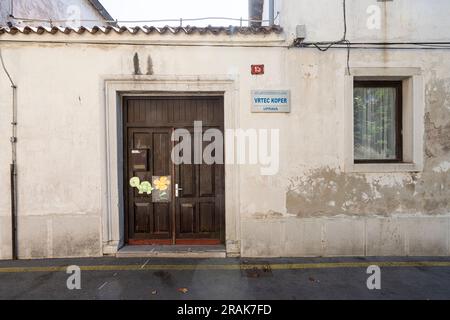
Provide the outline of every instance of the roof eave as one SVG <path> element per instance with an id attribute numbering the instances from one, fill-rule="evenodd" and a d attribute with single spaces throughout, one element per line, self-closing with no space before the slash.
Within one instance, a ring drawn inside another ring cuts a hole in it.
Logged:
<path id="1" fill-rule="evenodd" d="M 154 27 L 150 26 L 138 27 L 123 27 L 109 26 L 101 27 L 101 26 L 73 28 L 67 27 L 46 27 L 42 26 L 34 27 L 27 26 L 23 27 L 13 26 L 11 27 L 0 27 L 0 35 L 5 33 L 13 35 L 16 34 L 54 34 L 61 33 L 68 34 L 72 33 L 81 34 L 86 33 L 93 34 L 100 33 L 107 34 L 113 32 L 120 34 L 136 34 L 141 33 L 149 35 L 154 33 L 163 35 L 166 34 L 181 34 L 192 35 L 196 34 L 201 35 L 218 35 L 222 34 L 229 35 L 259 35 L 282 34 L 283 30 L 280 26 L 252 27 L 235 27 L 231 26 L 227 27 L 214 27 L 210 26 L 206 27 L 193 27 L 189 26 L 183 27 L 171 27 L 167 26 L 163 27 Z"/>

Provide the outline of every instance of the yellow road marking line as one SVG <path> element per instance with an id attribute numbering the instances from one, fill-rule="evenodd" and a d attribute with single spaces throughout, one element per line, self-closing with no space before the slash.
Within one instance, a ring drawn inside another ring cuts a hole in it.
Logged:
<path id="1" fill-rule="evenodd" d="M 421 261 L 399 262 L 376 261 L 374 262 L 339 262 L 317 263 L 279 263 L 269 264 L 272 270 L 289 270 L 312 269 L 357 268 L 365 268 L 371 265 L 376 265 L 380 267 L 450 267 L 450 261 Z M 79 266 L 82 271 L 135 271 L 158 270 L 190 271 L 199 270 L 231 270 L 250 269 L 264 266 L 265 264 L 260 264 L 256 263 L 243 265 L 235 264 L 212 264 L 204 265 L 182 264 L 162 265 L 164 264 L 154 265 L 148 264 L 142 267 L 142 265 L 103 265 Z M 65 272 L 68 266 L 44 266 L 40 267 L 10 267 L 0 268 L 0 273 L 20 273 L 43 272 Z"/>

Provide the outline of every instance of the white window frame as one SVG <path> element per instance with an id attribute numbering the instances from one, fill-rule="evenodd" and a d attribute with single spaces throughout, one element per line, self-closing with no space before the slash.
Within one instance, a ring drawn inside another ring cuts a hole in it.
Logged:
<path id="1" fill-rule="evenodd" d="M 424 85 L 422 73 L 420 68 L 401 68 L 391 67 L 387 68 L 383 67 L 380 68 L 373 67 L 369 68 L 350 68 L 350 75 L 345 75 L 345 162 L 344 167 L 346 172 L 365 172 L 369 173 L 386 172 L 419 172 L 423 170 L 423 160 L 424 114 Z M 354 138 L 353 107 L 354 81 L 361 81 L 359 80 L 402 81 L 403 92 L 402 115 L 403 162 L 399 163 L 355 163 L 354 158 Z"/>

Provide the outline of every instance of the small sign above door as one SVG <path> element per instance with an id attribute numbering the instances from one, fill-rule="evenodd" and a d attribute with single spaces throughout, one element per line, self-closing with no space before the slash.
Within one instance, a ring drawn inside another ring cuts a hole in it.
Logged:
<path id="1" fill-rule="evenodd" d="M 255 113 L 290 113 L 290 90 L 257 90 L 257 91 L 251 91 L 252 105 L 251 111 Z"/>

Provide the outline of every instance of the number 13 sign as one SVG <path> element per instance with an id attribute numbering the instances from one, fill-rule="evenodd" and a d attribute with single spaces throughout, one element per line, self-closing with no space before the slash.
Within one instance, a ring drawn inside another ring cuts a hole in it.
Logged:
<path id="1" fill-rule="evenodd" d="M 260 75 L 264 74 L 264 65 L 262 64 L 260 65 L 251 65 L 251 74 L 254 75 Z"/>

